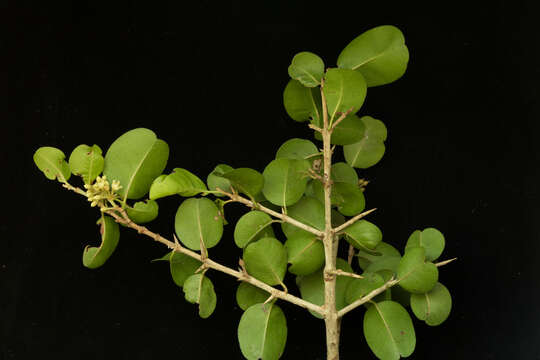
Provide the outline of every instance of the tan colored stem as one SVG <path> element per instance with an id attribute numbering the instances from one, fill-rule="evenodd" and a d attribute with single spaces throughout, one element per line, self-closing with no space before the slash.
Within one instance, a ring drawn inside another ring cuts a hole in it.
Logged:
<path id="1" fill-rule="evenodd" d="M 355 216 L 347 221 L 343 224 L 333 229 L 334 233 L 337 234 L 341 231 L 357 222 L 357 221 L 375 211 L 377 209 L 375 208 L 366 211 Z"/>
<path id="2" fill-rule="evenodd" d="M 346 272 L 342 270 L 338 269 L 332 272 L 332 273 L 338 276 L 343 276 L 355 278 L 359 279 L 363 279 L 364 277 L 364 276 L 354 273 Z"/>
<path id="3" fill-rule="evenodd" d="M 189 256 L 202 262 L 205 267 L 225 273 L 234 277 L 241 281 L 249 283 L 268 292 L 272 296 L 292 303 L 299 306 L 318 313 L 323 314 L 323 309 L 319 306 L 287 293 L 287 292 L 279 290 L 251 276 L 244 271 L 238 271 L 218 263 L 208 258 L 204 258 L 199 254 L 186 248 L 181 246 L 180 243 L 171 241 L 158 234 L 152 232 L 144 226 L 139 225 L 133 222 L 127 215 L 124 209 L 117 207 L 103 212 L 113 217 L 116 221 L 125 225 L 165 245 L 169 248 L 175 251 Z"/>

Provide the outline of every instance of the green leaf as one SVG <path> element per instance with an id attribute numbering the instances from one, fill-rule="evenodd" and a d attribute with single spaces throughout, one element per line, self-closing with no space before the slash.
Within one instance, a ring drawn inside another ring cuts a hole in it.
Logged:
<path id="1" fill-rule="evenodd" d="M 394 256 L 387 256 L 389 257 L 384 257 L 377 261 L 370 264 L 364 271 L 371 272 L 378 272 L 382 270 L 388 270 L 397 275 L 398 268 L 402 257 Z"/>
<path id="2" fill-rule="evenodd" d="M 422 247 L 409 247 L 400 262 L 397 272 L 398 277 L 400 280 L 399 285 L 410 293 L 421 294 L 428 292 L 434 287 L 438 279 L 438 269 L 433 263 L 425 261 L 425 249 Z"/>
<path id="3" fill-rule="evenodd" d="M 366 83 L 362 75 L 358 72 L 348 69 L 339 69 L 335 68 L 326 70 L 325 83 L 323 89 L 327 102 L 327 107 L 330 120 L 330 124 L 339 117 L 339 113 L 343 113 L 352 108 L 351 114 L 356 113 L 360 108 L 365 100 L 367 89 Z"/>
<path id="4" fill-rule="evenodd" d="M 147 194 L 154 179 L 160 175 L 166 166 L 169 154 L 169 148 L 166 142 L 157 138 L 155 133 L 149 129 L 141 128 L 137 128 L 127 132 L 114 141 L 106 153 L 104 163 L 104 173 L 109 181 L 118 180 L 122 187 L 118 192 L 123 198 L 123 202 L 127 199 L 139 199 Z"/>
<path id="5" fill-rule="evenodd" d="M 218 164 L 214 169 L 208 176 L 207 179 L 208 189 L 212 191 L 216 191 L 218 187 L 219 188 L 224 191 L 231 193 L 232 189 L 230 181 L 220 176 L 227 172 L 234 170 L 231 166 L 224 164 Z M 222 197 L 227 195 L 218 194 L 214 195 L 217 196 Z"/>
<path id="6" fill-rule="evenodd" d="M 422 231 L 417 230 L 412 233 L 407 242 L 405 250 L 410 247 L 421 247 L 425 248 L 427 261 L 433 261 L 439 258 L 443 251 L 445 246 L 445 238 L 441 232 L 434 228 L 427 228 Z"/>
<path id="7" fill-rule="evenodd" d="M 371 253 L 363 249 L 358 252 L 358 262 L 360 267 L 365 271 L 372 263 L 380 261 L 386 258 L 397 258 L 398 263 L 401 257 L 401 256 L 398 250 L 391 245 L 382 241 L 373 249 L 375 253 Z"/>
<path id="8" fill-rule="evenodd" d="M 33 159 L 36 165 L 45 175 L 48 179 L 53 180 L 58 179 L 58 181 L 66 183 L 71 174 L 69 166 L 65 159 L 64 153 L 59 149 L 52 147 L 40 147 L 34 154 Z"/>
<path id="9" fill-rule="evenodd" d="M 245 282 L 241 282 L 237 289 L 236 297 L 237 302 L 240 308 L 245 311 L 250 307 L 255 304 L 259 304 L 263 303 L 270 297 L 269 293 L 257 287 Z"/>
<path id="10" fill-rule="evenodd" d="M 284 106 L 287 113 L 293 120 L 301 122 L 306 121 L 312 118 L 317 122 L 321 119 L 322 109 L 322 103 L 319 88 L 310 88 L 304 87 L 298 80 L 290 80 L 284 90 L 283 97 Z"/>
<path id="11" fill-rule="evenodd" d="M 401 287 L 399 286 L 395 286 L 391 288 L 391 300 L 393 300 L 399 303 L 403 306 L 405 307 L 409 307 L 410 306 L 410 302 L 411 294 Z"/>
<path id="12" fill-rule="evenodd" d="M 287 267 L 287 252 L 281 242 L 275 238 L 267 237 L 250 244 L 244 250 L 243 258 L 247 272 L 252 276 L 270 285 L 277 285 L 282 283 Z"/>
<path id="13" fill-rule="evenodd" d="M 412 321 L 406 310 L 398 303 L 391 301 L 384 301 L 379 303 L 375 303 L 369 307 L 364 316 L 364 335 L 369 347 L 378 358 L 384 360 L 397 360 L 401 357 L 407 357 L 411 355 L 415 349 L 416 341 L 415 333 Z"/>
<path id="14" fill-rule="evenodd" d="M 298 81 L 307 87 L 315 87 L 321 84 L 321 80 L 324 74 L 324 61 L 318 56 L 310 52 L 300 52 L 294 56 L 291 64 L 288 69 L 289 76 L 293 79 Z"/>
<path id="15" fill-rule="evenodd" d="M 409 58 L 409 54 L 402 32 L 396 27 L 389 25 L 384 25 L 368 30 L 350 42 L 340 54 L 337 61 L 338 67 L 343 68 L 357 70 L 365 77 L 368 87 L 377 86 L 390 83 L 400 78 L 405 72 Z"/>
<path id="16" fill-rule="evenodd" d="M 356 143 L 344 146 L 343 149 L 346 162 L 353 167 L 365 169 L 374 165 L 381 160 L 385 152 L 384 140 L 385 142 L 387 135 L 386 127 L 381 121 L 368 116 L 363 116 L 361 119 L 365 127 L 364 135 L 360 141 Z"/>
<path id="17" fill-rule="evenodd" d="M 130 219 L 134 222 L 138 224 L 148 223 L 153 220 L 158 216 L 158 212 L 159 208 L 157 202 L 153 200 L 147 200 L 141 201 L 135 203 L 133 207 L 127 207 L 126 211 Z"/>
<path id="18" fill-rule="evenodd" d="M 366 249 L 374 250 L 377 246 L 382 240 L 382 233 L 380 229 L 374 224 L 365 220 L 360 220 L 352 225 L 345 228 L 343 232 L 347 235 L 346 240 L 357 249 Z"/>
<path id="19" fill-rule="evenodd" d="M 286 344 L 287 336 L 287 327 L 285 315 L 275 302 L 265 304 L 255 304 L 248 308 L 242 315 L 238 328 L 238 338 L 241 351 L 244 357 L 249 360 L 278 360 L 282 355 Z"/>
<path id="20" fill-rule="evenodd" d="M 359 179 L 357 174 L 355 170 L 348 164 L 344 162 L 339 162 L 332 165 L 331 172 L 331 179 L 335 182 L 342 182 L 349 183 L 353 185 L 358 185 Z"/>
<path id="21" fill-rule="evenodd" d="M 305 300 L 318 305 L 324 305 L 324 285 L 323 268 L 318 271 L 306 276 L 301 276 L 297 277 L 297 283 L 300 289 L 301 297 Z M 346 296 L 347 289 L 352 278 L 343 276 L 338 276 L 336 282 L 336 307 L 338 311 L 347 305 Z M 336 268 L 344 271 L 353 273 L 354 272 L 350 265 L 344 260 L 340 258 L 336 258 Z M 310 311 L 312 315 L 318 318 L 322 318 L 323 315 Z"/>
<path id="22" fill-rule="evenodd" d="M 365 132 L 365 125 L 361 118 L 354 114 L 349 114 L 337 125 L 332 134 L 331 139 L 331 144 L 342 145 L 347 145 L 356 143 L 362 140 Z M 316 139 L 322 141 L 322 137 L 321 132 L 315 131 L 314 135 Z"/>
<path id="23" fill-rule="evenodd" d="M 229 180 L 234 187 L 240 192 L 246 195 L 253 197 L 260 193 L 263 188 L 264 184 L 264 179 L 262 174 L 255 170 L 248 168 L 238 168 L 227 172 L 219 176 Z"/>
<path id="24" fill-rule="evenodd" d="M 202 274 L 193 274 L 185 282 L 183 288 L 186 300 L 191 303 L 199 304 L 199 316 L 202 318 L 208 318 L 215 310 L 217 299 L 212 281 Z"/>
<path id="25" fill-rule="evenodd" d="M 364 279 L 352 279 L 346 291 L 346 300 L 349 304 L 361 298 L 369 293 L 374 290 L 384 285 L 385 281 L 381 275 L 377 273 L 363 273 Z"/>
<path id="26" fill-rule="evenodd" d="M 102 217 L 100 223 L 101 243 L 99 247 L 94 247 L 86 246 L 83 252 L 83 264 L 85 267 L 93 269 L 102 266 L 115 250 L 119 241 L 120 232 L 119 231 L 119 226 L 113 218 L 102 214 Z"/>
<path id="27" fill-rule="evenodd" d="M 288 261 L 291 265 L 288 269 L 290 273 L 297 275 L 308 275 L 320 269 L 324 265 L 325 259 L 323 242 L 314 235 L 310 234 L 311 235 L 300 234 L 300 235 L 287 239 L 285 246 L 288 256 Z"/>
<path id="28" fill-rule="evenodd" d="M 325 226 L 325 214 L 324 205 L 316 199 L 311 197 L 303 197 L 302 199 L 287 209 L 288 211 L 287 215 L 305 224 L 313 227 L 319 230 L 323 230 Z M 310 233 L 295 226 L 288 223 L 282 223 L 282 230 L 288 239 L 300 234 L 310 234 Z"/>
<path id="29" fill-rule="evenodd" d="M 202 264 L 201 262 L 185 254 L 177 252 L 172 252 L 169 259 L 171 276 L 176 285 L 183 288 L 185 282 L 190 276 L 194 275 L 196 270 L 199 269 Z"/>
<path id="30" fill-rule="evenodd" d="M 180 168 L 176 168 L 168 175 L 161 175 L 152 182 L 150 189 L 150 199 L 154 200 L 168 196 L 175 195 L 177 194 L 184 197 L 190 197 L 206 191 L 208 190 L 205 184 L 198 177 L 187 170 Z"/>
<path id="31" fill-rule="evenodd" d="M 241 217 L 236 224 L 234 232 L 234 240 L 237 246 L 241 248 L 245 248 L 249 244 L 265 237 L 275 237 L 274 232 L 271 226 L 273 222 L 272 218 L 267 214 L 261 211 L 250 211 Z"/>
<path id="32" fill-rule="evenodd" d="M 446 287 L 440 283 L 437 283 L 432 290 L 424 294 L 412 294 L 410 300 L 411 307 L 414 313 L 417 318 L 424 321 L 431 326 L 437 326 L 444 322 L 448 317 L 451 311 L 452 303 L 451 295 Z"/>
<path id="33" fill-rule="evenodd" d="M 101 148 L 97 145 L 90 146 L 82 144 L 76 147 L 72 152 L 69 158 L 69 165 L 71 172 L 75 175 L 81 176 L 86 184 L 91 184 L 103 170 L 104 164 L 104 160 Z"/>
<path id="34" fill-rule="evenodd" d="M 193 250 L 201 250 L 201 243 L 202 241 L 207 249 L 211 248 L 218 244 L 222 236 L 223 230 L 223 220 L 215 203 L 206 198 L 191 198 L 184 201 L 178 208 L 175 219 L 175 230 L 181 242 L 187 247 Z"/>
<path id="35" fill-rule="evenodd" d="M 313 159 L 315 158 L 314 154 L 319 154 L 319 150 L 314 143 L 308 140 L 298 138 L 294 138 L 288 140 L 280 146 L 276 154 L 276 159 L 284 158 L 289 159 L 298 160 Z"/>
<path id="36" fill-rule="evenodd" d="M 358 214 L 362 212 L 365 208 L 365 198 L 363 193 L 359 186 L 348 183 L 340 182 L 335 182 L 333 186 L 331 197 L 332 199 L 332 204 L 337 206 L 338 211 L 342 214 L 346 216 L 353 216 Z"/>
<path id="37" fill-rule="evenodd" d="M 266 167 L 263 172 L 264 182 L 264 186 L 262 190 L 265 197 L 273 204 L 281 206 L 289 206 L 295 204 L 302 196 L 306 188 L 307 183 L 309 179 L 308 172 L 310 165 L 309 161 L 305 160 L 297 160 L 282 158 L 271 161 Z"/>

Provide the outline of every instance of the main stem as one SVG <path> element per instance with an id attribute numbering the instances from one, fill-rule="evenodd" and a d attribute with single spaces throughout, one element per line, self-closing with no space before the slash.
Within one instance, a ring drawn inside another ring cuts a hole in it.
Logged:
<path id="1" fill-rule="evenodd" d="M 323 91 L 324 83 L 321 83 L 321 89 L 323 120 L 322 139 L 323 137 L 323 157 L 324 171 L 323 178 L 325 206 L 325 228 L 323 240 L 325 252 L 324 285 L 325 285 L 325 301 L 324 305 L 327 347 L 327 360 L 339 360 L 339 347 L 340 323 L 336 306 L 336 261 L 338 245 L 332 229 L 331 212 L 331 193 L 332 189 L 331 174 L 332 153 L 331 144 L 331 128 L 329 122 L 325 95 Z"/>

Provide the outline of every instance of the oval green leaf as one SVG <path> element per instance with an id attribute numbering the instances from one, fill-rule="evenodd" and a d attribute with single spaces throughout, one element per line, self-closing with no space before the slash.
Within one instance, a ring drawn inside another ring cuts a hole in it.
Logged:
<path id="1" fill-rule="evenodd" d="M 190 197 L 206 191 L 208 190 L 205 184 L 198 177 L 187 170 L 180 168 L 176 168 L 168 175 L 161 175 L 154 180 L 151 185 L 149 197 L 153 200 L 177 194 L 184 197 Z"/>
<path id="2" fill-rule="evenodd" d="M 158 215 L 159 208 L 157 202 L 153 200 L 146 200 L 144 201 L 140 201 L 135 203 L 133 207 L 127 207 L 126 211 L 130 219 L 135 223 L 140 224 L 147 223 L 155 219 Z"/>
<path id="3" fill-rule="evenodd" d="M 314 53 L 308 52 L 300 52 L 293 57 L 292 62 L 288 69 L 289 76 L 293 79 L 298 81 L 307 87 L 315 87 L 321 84 L 321 80 L 324 74 L 324 63 L 322 59 Z"/>
<path id="4" fill-rule="evenodd" d="M 439 258 L 443 251 L 445 246 L 445 238 L 441 232 L 434 228 L 427 228 L 422 231 L 417 230 L 412 233 L 407 242 L 405 250 L 410 247 L 417 247 L 419 246 L 425 248 L 427 261 L 433 261 Z"/>
<path id="5" fill-rule="evenodd" d="M 69 165 L 65 160 L 65 154 L 59 149 L 52 147 L 41 147 L 33 154 L 33 159 L 36 165 L 44 174 L 48 179 L 53 180 L 58 179 L 58 181 L 65 183 L 70 177 L 71 173 Z"/>
<path id="6" fill-rule="evenodd" d="M 348 164 L 344 162 L 339 162 L 332 165 L 331 172 L 331 179 L 335 182 L 342 182 L 349 183 L 353 185 L 358 185 L 359 179 L 357 174 L 355 170 Z"/>
<path id="7" fill-rule="evenodd" d="M 244 251 L 243 258 L 248 274 L 266 283 L 271 286 L 281 284 L 285 275 L 287 266 L 287 251 L 278 239 L 267 237 L 259 240 L 247 246 Z"/>
<path id="8" fill-rule="evenodd" d="M 343 149 L 346 162 L 353 167 L 365 169 L 374 165 L 381 160 L 385 152 L 385 142 L 387 135 L 386 127 L 381 121 L 368 116 L 361 117 L 361 119 L 365 127 L 364 135 L 360 141 L 356 143 L 344 146 Z"/>
<path id="9" fill-rule="evenodd" d="M 266 199 L 275 205 L 288 207 L 299 201 L 306 188 L 307 183 L 309 179 L 308 172 L 310 165 L 309 161 L 305 160 L 299 160 L 280 158 L 272 161 L 267 165 L 263 172 L 264 182 L 263 193 Z"/>
<path id="10" fill-rule="evenodd" d="M 399 285 L 410 293 L 417 294 L 422 294 L 430 291 L 436 285 L 438 278 L 438 269 L 433 263 L 425 261 L 425 249 L 422 247 L 409 247 L 400 262 L 397 271 L 397 275 L 400 280 Z"/>
<path id="11" fill-rule="evenodd" d="M 362 75 L 358 72 L 348 69 L 340 69 L 335 68 L 327 70 L 323 90 L 326 98 L 330 124 L 339 117 L 339 113 L 343 113 L 352 108 L 351 114 L 356 113 L 361 107 L 365 99 L 367 91 L 366 83 Z"/>
<path id="12" fill-rule="evenodd" d="M 149 129 L 141 128 L 137 128 L 127 132 L 114 141 L 106 153 L 104 163 L 104 175 L 106 175 L 109 181 L 118 180 L 122 187 L 118 192 L 123 198 L 123 202 L 127 199 L 137 199 L 141 198 L 147 194 L 154 179 L 160 175 L 166 166 L 169 154 L 169 148 L 166 142 L 157 138 L 155 133 Z"/>
<path id="13" fill-rule="evenodd" d="M 171 276 L 176 285 L 183 288 L 185 282 L 190 276 L 194 275 L 196 270 L 199 269 L 202 264 L 201 262 L 185 254 L 173 251 L 169 257 L 170 270 Z"/>
<path id="14" fill-rule="evenodd" d="M 207 249 L 211 248 L 217 245 L 221 238 L 223 233 L 223 219 L 215 203 L 206 198 L 191 198 L 184 201 L 178 208 L 175 219 L 175 231 L 181 242 L 187 247 L 193 250 L 200 250 L 202 241 Z"/>
<path id="15" fill-rule="evenodd" d="M 264 178 L 262 174 L 257 171 L 253 169 L 247 168 L 238 168 L 222 174 L 223 175 L 217 175 L 229 180 L 232 185 L 240 192 L 251 197 L 255 197 L 260 193 L 263 188 L 264 184 Z"/>
<path id="16" fill-rule="evenodd" d="M 322 110 L 322 103 L 319 88 L 308 88 L 304 86 L 297 80 L 290 80 L 284 90 L 283 97 L 284 106 L 287 113 L 293 120 L 301 122 L 309 120 L 311 118 L 318 123 L 321 118 Z"/>
<path id="17" fill-rule="evenodd" d="M 217 299 L 213 284 L 209 278 L 201 274 L 193 274 L 185 282 L 183 288 L 186 300 L 191 303 L 199 304 L 199 316 L 202 318 L 208 318 L 215 310 Z"/>
<path id="18" fill-rule="evenodd" d="M 386 258 L 397 258 L 397 262 L 399 262 L 401 255 L 398 250 L 391 245 L 387 243 L 381 241 L 373 250 L 373 252 L 365 251 L 368 249 L 362 249 L 357 253 L 358 259 L 358 263 L 360 267 L 365 271 L 372 263 L 380 261 Z"/>
<path id="19" fill-rule="evenodd" d="M 229 180 L 222 177 L 224 173 L 234 170 L 231 166 L 224 164 L 218 164 L 214 169 L 208 176 L 207 179 L 208 189 L 212 191 L 216 191 L 218 187 L 222 190 L 230 193 L 232 190 L 231 184 Z M 215 194 L 216 196 L 220 197 L 227 196 L 221 194 Z"/>
<path id="20" fill-rule="evenodd" d="M 385 281 L 381 275 L 377 273 L 363 273 L 364 278 L 360 279 L 352 279 L 347 289 L 346 294 L 346 300 L 349 304 L 361 298 L 369 293 L 374 290 L 384 285 Z"/>
<path id="21" fill-rule="evenodd" d="M 363 193 L 359 186 L 348 183 L 340 182 L 334 183 L 331 196 L 332 200 L 332 204 L 337 206 L 338 211 L 342 214 L 346 216 L 353 216 L 358 214 L 362 212 L 365 208 L 365 198 Z"/>
<path id="22" fill-rule="evenodd" d="M 69 166 L 73 174 L 82 177 L 85 184 L 91 184 L 103 170 L 104 164 L 104 160 L 101 148 L 97 145 L 90 146 L 82 144 L 76 147 L 72 152 L 69 158 Z"/>
<path id="23" fill-rule="evenodd" d="M 119 226 L 112 217 L 104 215 L 103 214 L 100 222 L 101 244 L 99 247 L 94 247 L 86 246 L 83 252 L 83 264 L 85 267 L 93 269 L 102 266 L 112 254 L 118 245 L 120 233 L 119 230 Z"/>
<path id="24" fill-rule="evenodd" d="M 409 58 L 409 53 L 402 32 L 396 27 L 389 25 L 383 25 L 369 30 L 360 35 L 348 44 L 338 57 L 337 63 L 340 68 L 350 69 L 359 71 L 365 78 L 368 86 L 377 86 L 390 83 L 400 78 L 405 72 Z"/>
<path id="25" fill-rule="evenodd" d="M 325 214 L 324 205 L 316 199 L 311 197 L 303 197 L 302 199 L 287 209 L 287 215 L 305 224 L 320 230 L 323 230 L 325 226 Z M 300 234 L 310 234 L 308 232 L 288 223 L 282 223 L 282 230 L 288 239 Z"/>
<path id="26" fill-rule="evenodd" d="M 297 275 L 308 275 L 318 270 L 323 266 L 325 261 L 324 248 L 322 241 L 312 234 L 308 235 L 301 234 L 297 236 L 287 239 L 285 246 L 288 256 L 288 262 L 291 264 L 288 269 L 290 273 Z"/>
<path id="27" fill-rule="evenodd" d="M 255 304 L 248 308 L 242 315 L 238 328 L 238 338 L 241 351 L 244 357 L 249 360 L 278 360 L 282 355 L 286 344 L 287 336 L 287 327 L 285 315 L 275 302 L 265 304 Z"/>
<path id="28" fill-rule="evenodd" d="M 414 314 L 419 319 L 424 321 L 431 326 L 437 326 L 444 322 L 448 317 L 450 313 L 452 305 L 452 301 L 450 293 L 446 287 L 440 283 L 437 283 L 432 290 L 424 294 L 412 294 L 410 300 L 410 304 Z"/>
<path id="29" fill-rule="evenodd" d="M 399 303 L 391 301 L 382 301 L 369 307 L 364 316 L 364 335 L 369 347 L 379 359 L 390 360 L 398 360 L 402 357 L 407 357 L 411 355 L 415 349 L 416 341 L 415 333 L 412 320 L 407 312 Z"/>
<path id="30" fill-rule="evenodd" d="M 314 159 L 316 154 L 319 154 L 319 150 L 314 143 L 308 140 L 298 138 L 294 138 L 288 140 L 280 146 L 276 154 L 276 159 L 283 158 L 297 160 Z"/>
<path id="31" fill-rule="evenodd" d="M 358 221 L 352 225 L 345 228 L 343 232 L 347 235 L 346 240 L 357 249 L 365 249 L 374 250 L 379 244 L 382 240 L 382 233 L 380 229 L 374 224 L 364 219 Z"/>
<path id="32" fill-rule="evenodd" d="M 249 244 L 258 240 L 259 239 L 267 237 L 275 237 L 274 232 L 271 226 L 273 222 L 272 218 L 267 214 L 261 211 L 250 211 L 241 217 L 236 224 L 234 232 L 234 240 L 237 246 L 241 248 L 245 248 Z"/>
<path id="33" fill-rule="evenodd" d="M 262 304 L 270 297 L 269 293 L 257 287 L 245 282 L 241 282 L 237 289 L 236 296 L 237 302 L 240 308 L 245 311 L 250 307 L 255 304 Z"/>

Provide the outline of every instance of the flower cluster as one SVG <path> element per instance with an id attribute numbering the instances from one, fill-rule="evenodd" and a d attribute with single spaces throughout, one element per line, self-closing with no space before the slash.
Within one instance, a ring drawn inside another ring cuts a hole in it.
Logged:
<path id="1" fill-rule="evenodd" d="M 85 184 L 84 186 L 87 191 L 88 202 L 90 200 L 92 208 L 100 204 L 100 207 L 104 205 L 103 201 L 113 200 L 117 197 L 116 192 L 122 188 L 118 180 L 113 180 L 110 185 L 105 175 L 101 176 L 98 176 L 93 184 Z"/>

